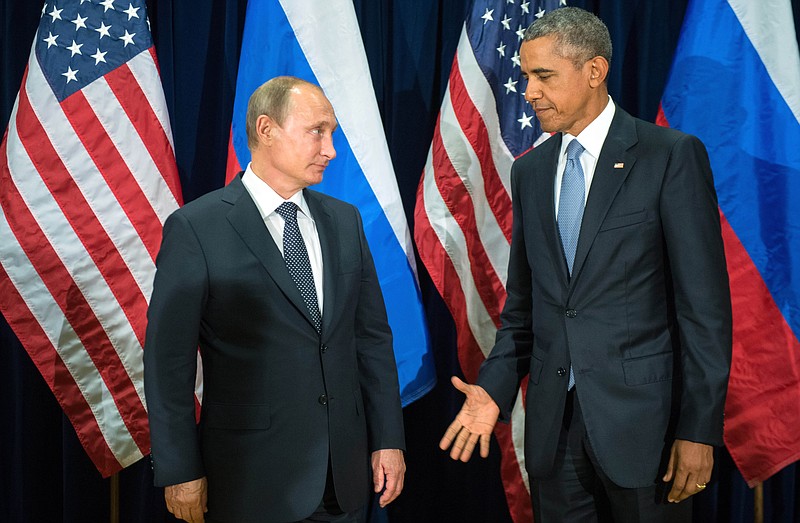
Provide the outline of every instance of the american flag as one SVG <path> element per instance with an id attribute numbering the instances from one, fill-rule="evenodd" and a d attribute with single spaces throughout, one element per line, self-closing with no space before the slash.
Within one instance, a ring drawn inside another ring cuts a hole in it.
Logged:
<path id="1" fill-rule="evenodd" d="M 0 148 L 0 311 L 18 336 L 74 426 L 80 440 L 99 471 L 106 477 L 148 454 L 150 445 L 142 380 L 142 352 L 148 304 L 163 221 L 182 201 L 167 112 L 143 0 L 59 0 L 45 3 L 22 85 Z"/>
<path id="2" fill-rule="evenodd" d="M 505 290 L 512 221 L 510 190 L 510 169 L 514 159 L 545 139 L 532 109 L 524 100 L 525 81 L 520 76 L 519 50 L 524 30 L 546 12 L 566 4 L 565 0 L 475 0 L 463 28 L 422 179 L 418 188 L 415 215 L 415 240 L 422 260 L 455 320 L 460 364 L 467 379 L 474 383 L 480 365 L 492 348 L 506 294 Z M 521 391 L 509 426 L 500 424 L 495 431 L 502 453 L 502 476 L 511 515 L 516 523 L 529 522 L 532 518 L 528 480 L 524 469 L 523 442 L 524 420 L 523 395 Z"/>

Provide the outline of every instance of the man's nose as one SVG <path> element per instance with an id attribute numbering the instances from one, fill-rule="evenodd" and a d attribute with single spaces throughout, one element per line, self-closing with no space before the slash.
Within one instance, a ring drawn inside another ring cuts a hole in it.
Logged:
<path id="1" fill-rule="evenodd" d="M 334 159 L 336 156 L 336 152 L 335 148 L 333 144 L 333 138 L 332 133 L 324 138 L 320 154 L 330 160 Z"/>
<path id="2" fill-rule="evenodd" d="M 537 81 L 529 80 L 525 88 L 524 96 L 527 102 L 531 104 L 542 97 L 542 93 Z"/>

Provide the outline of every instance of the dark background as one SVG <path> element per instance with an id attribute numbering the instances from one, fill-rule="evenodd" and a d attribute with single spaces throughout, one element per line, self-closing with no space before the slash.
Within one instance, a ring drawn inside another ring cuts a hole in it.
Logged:
<path id="1" fill-rule="evenodd" d="M 18 340 L 0 316 L 0 522 L 107 522 L 109 511 L 109 481 L 102 479 L 86 456 L 69 422 Z M 186 202 L 223 185 L 227 147 L 246 0 L 149 0 L 147 4 L 172 123 L 177 160 Z M 414 199 L 469 0 L 354 0 L 400 191 L 409 222 L 413 228 Z M 444 522 L 479 523 L 510 522 L 499 474 L 499 454 L 495 445 L 488 460 L 473 459 L 469 464 L 451 462 L 436 444 L 463 400 L 449 387 L 449 375 L 459 373 L 452 320 L 421 264 L 420 276 L 440 383 L 433 391 L 404 410 L 408 444 L 406 489 L 387 512 L 390 522 Z M 615 45 L 609 85 L 612 97 L 630 113 L 653 122 L 667 76 L 688 0 L 575 0 L 568 3 L 595 11 L 608 25 Z M 0 128 L 5 129 L 22 77 L 43 4 L 29 0 L 0 0 Z M 714 476 L 706 492 L 695 497 L 695 522 L 748 522 L 753 520 L 753 497 L 724 449 L 719 448 Z M 145 459 L 120 473 L 120 510 L 122 523 L 175 521 L 165 512 L 162 490 L 153 488 L 149 467 Z M 795 464 L 765 482 L 765 522 L 800 522 L 800 467 Z M 796 27 L 800 24 L 800 0 L 792 0 Z"/>

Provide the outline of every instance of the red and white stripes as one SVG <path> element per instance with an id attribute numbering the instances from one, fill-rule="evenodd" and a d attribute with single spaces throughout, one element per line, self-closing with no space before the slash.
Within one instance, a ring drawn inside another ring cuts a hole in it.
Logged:
<path id="1" fill-rule="evenodd" d="M 142 349 L 146 324 L 146 315 L 163 221 L 182 202 L 165 102 L 152 50 L 145 52 L 59 103 L 41 70 L 33 52 L 0 152 L 0 309 L 48 383 L 76 429 L 82 443 L 102 474 L 108 476 L 150 452 L 142 378 Z"/>
<path id="2" fill-rule="evenodd" d="M 422 260 L 454 318 L 457 330 L 459 359 L 463 372 L 470 382 L 476 379 L 479 367 L 492 348 L 506 294 L 505 289 L 512 223 L 510 172 L 514 158 L 503 140 L 493 93 L 476 60 L 464 25 L 429 154 L 418 190 L 415 214 L 415 240 Z M 527 475 L 524 470 L 524 410 L 521 391 L 511 417 L 511 426 L 498 425 L 496 432 L 503 456 L 501 471 L 512 517 L 516 522 L 531 521 L 531 510 Z"/>

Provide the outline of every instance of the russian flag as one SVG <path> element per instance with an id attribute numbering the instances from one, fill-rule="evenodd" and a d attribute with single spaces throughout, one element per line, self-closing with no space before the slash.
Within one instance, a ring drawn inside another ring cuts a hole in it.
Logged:
<path id="1" fill-rule="evenodd" d="M 734 326 L 733 360 L 726 407 L 725 443 L 747 482 L 752 486 L 800 458 L 800 242 L 800 60 L 790 0 L 693 0 L 689 4 L 669 81 L 662 100 L 663 114 L 660 122 L 700 137 L 709 151 L 719 202 L 733 302 Z"/>
<path id="2" fill-rule="evenodd" d="M 229 180 L 250 161 L 245 128 L 245 114 L 249 97 L 256 88 L 272 77 L 283 75 L 295 76 L 320 85 L 333 105 L 339 124 L 333 138 L 337 156 L 326 170 L 324 180 L 315 189 L 353 204 L 359 208 L 378 274 L 393 335 L 403 406 L 407 405 L 430 390 L 436 379 L 421 299 L 412 244 L 378 109 L 355 11 L 350 0 L 250 0 L 247 9 L 235 96 L 227 174 Z"/>

